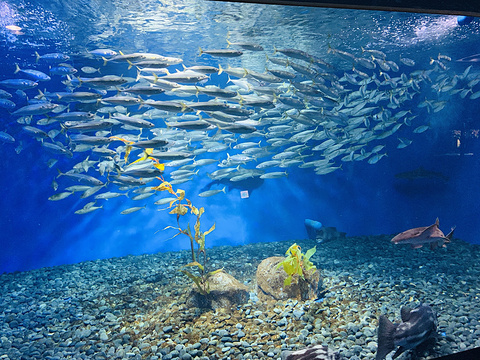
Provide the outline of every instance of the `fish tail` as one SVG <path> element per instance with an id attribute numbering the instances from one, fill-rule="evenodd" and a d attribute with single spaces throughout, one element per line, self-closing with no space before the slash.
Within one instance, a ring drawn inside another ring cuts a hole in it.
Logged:
<path id="1" fill-rule="evenodd" d="M 381 315 L 379 318 L 378 337 L 378 341 L 377 339 L 378 346 L 376 354 L 375 360 L 383 360 L 387 354 L 394 350 L 395 346 L 393 338 L 393 334 L 396 327 L 385 315 Z"/>
<path id="2" fill-rule="evenodd" d="M 226 40 L 227 44 L 227 48 L 230 47 L 231 43 L 232 44 L 228 39 L 228 37 Z"/>
<path id="3" fill-rule="evenodd" d="M 16 67 L 16 71 L 15 69 L 14 74 L 16 74 L 22 70 L 20 68 L 17 62 L 15 65 Z"/>
<path id="4" fill-rule="evenodd" d="M 201 56 L 203 53 L 203 51 L 201 47 L 199 47 L 199 55 Z"/>
<path id="5" fill-rule="evenodd" d="M 451 230 L 446 236 L 446 240 L 447 238 L 449 243 L 450 242 L 453 236 L 454 231 L 456 227 L 455 225 Z"/>
<path id="6" fill-rule="evenodd" d="M 36 59 L 37 64 L 38 62 L 41 57 L 37 51 L 35 51 Z"/>
<path id="7" fill-rule="evenodd" d="M 219 68 L 218 75 L 220 75 L 224 70 L 221 65 L 222 64 L 219 64 Z M 229 80 L 230 82 L 230 77 Z"/>
<path id="8" fill-rule="evenodd" d="M 241 96 L 243 95 L 238 94 L 238 95 L 240 98 L 240 99 L 239 103 L 242 107 L 245 101 L 243 97 Z"/>

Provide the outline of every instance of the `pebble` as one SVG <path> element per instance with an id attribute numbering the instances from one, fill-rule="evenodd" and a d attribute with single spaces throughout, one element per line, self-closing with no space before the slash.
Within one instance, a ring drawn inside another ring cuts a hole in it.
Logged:
<path id="1" fill-rule="evenodd" d="M 373 360 L 377 348 L 376 329 L 378 315 L 385 314 L 391 321 L 399 323 L 401 305 L 415 306 L 422 302 L 431 303 L 438 313 L 440 338 L 429 348 L 417 356 L 420 360 L 480 346 L 480 310 L 474 285 L 480 276 L 478 261 L 480 254 L 479 247 L 466 244 L 457 239 L 446 250 L 414 249 L 391 245 L 387 236 L 346 238 L 339 245 L 335 240 L 323 242 L 311 259 L 321 270 L 324 289 L 328 290 L 321 302 L 290 300 L 267 304 L 254 300 L 235 309 L 206 311 L 185 306 L 185 294 L 189 287 L 176 265 L 189 263 L 189 252 L 145 255 L 95 261 L 26 272 L 0 275 L 0 309 L 0 352 L 5 359 L 38 358 L 50 359 L 77 358 L 105 359 L 110 358 L 164 360 L 255 359 L 278 358 L 281 350 L 295 350 L 310 344 L 325 344 L 353 360 Z M 263 258 L 277 254 L 279 246 L 289 247 L 288 243 L 254 244 L 238 247 L 223 247 L 208 249 L 208 255 L 217 266 L 225 268 L 240 280 L 254 279 L 256 266 Z M 311 248 L 316 244 L 298 241 L 302 248 Z M 246 281 L 252 295 L 255 280 Z M 152 277 L 152 273 L 161 273 L 162 277 Z M 245 267 L 245 260 L 254 265 Z M 465 294 L 460 298 L 455 297 L 457 293 Z"/>
<path id="2" fill-rule="evenodd" d="M 299 319 L 306 313 L 302 310 L 294 310 L 293 312 L 293 316 L 297 319 Z"/>
<path id="3" fill-rule="evenodd" d="M 164 326 L 162 329 L 164 333 L 168 333 L 172 331 L 173 327 L 171 326 Z"/>
<path id="4" fill-rule="evenodd" d="M 103 329 L 101 329 L 99 333 L 99 336 L 100 340 L 105 341 L 107 341 L 109 339 L 107 334 L 105 330 Z"/>

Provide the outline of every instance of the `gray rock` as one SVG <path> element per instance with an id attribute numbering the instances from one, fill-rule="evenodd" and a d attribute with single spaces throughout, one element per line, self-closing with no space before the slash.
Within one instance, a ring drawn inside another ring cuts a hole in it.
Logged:
<path id="1" fill-rule="evenodd" d="M 162 330 L 164 333 L 168 333 L 172 331 L 173 327 L 171 326 L 164 326 L 162 329 Z"/>
<path id="2" fill-rule="evenodd" d="M 106 313 L 105 318 L 108 321 L 117 323 L 116 322 L 118 321 L 116 316 L 111 313 L 107 312 L 109 313 Z"/>
<path id="3" fill-rule="evenodd" d="M 249 298 L 248 288 L 233 277 L 222 270 L 216 273 L 209 278 L 209 284 L 210 292 L 205 295 L 200 293 L 196 287 L 193 287 L 187 299 L 187 305 L 192 307 L 213 309 L 224 308 L 229 308 L 246 303 Z"/>
<path id="4" fill-rule="evenodd" d="M 102 328 L 99 332 L 99 336 L 100 340 L 105 341 L 107 341 L 109 339 L 107 334 L 105 330 L 103 329 Z"/>
<path id="5" fill-rule="evenodd" d="M 295 309 L 293 312 L 293 316 L 297 319 L 299 319 L 306 313 L 302 310 L 299 310 Z"/>

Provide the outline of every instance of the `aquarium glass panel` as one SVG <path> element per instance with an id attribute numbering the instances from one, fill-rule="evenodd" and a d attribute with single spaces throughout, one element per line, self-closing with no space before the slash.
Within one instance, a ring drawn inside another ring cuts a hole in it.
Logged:
<path id="1" fill-rule="evenodd" d="M 147 359 L 391 359 L 428 359 L 480 347 L 479 187 L 480 25 L 478 18 L 450 15 L 193 0 L 139 1 L 22 1 L 0 0 L 0 212 L 0 356 L 10 359 L 118 358 Z"/>

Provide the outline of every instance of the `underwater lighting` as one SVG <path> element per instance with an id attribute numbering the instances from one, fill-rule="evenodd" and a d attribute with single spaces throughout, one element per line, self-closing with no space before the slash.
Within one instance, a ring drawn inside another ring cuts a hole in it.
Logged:
<path id="1" fill-rule="evenodd" d="M 6 2 L 2 1 L 0 1 L 0 27 L 4 27 L 9 30 L 16 31 L 22 30 L 21 29 L 21 28 L 13 24 L 14 23 L 14 19 L 17 14 L 15 12 Z"/>

